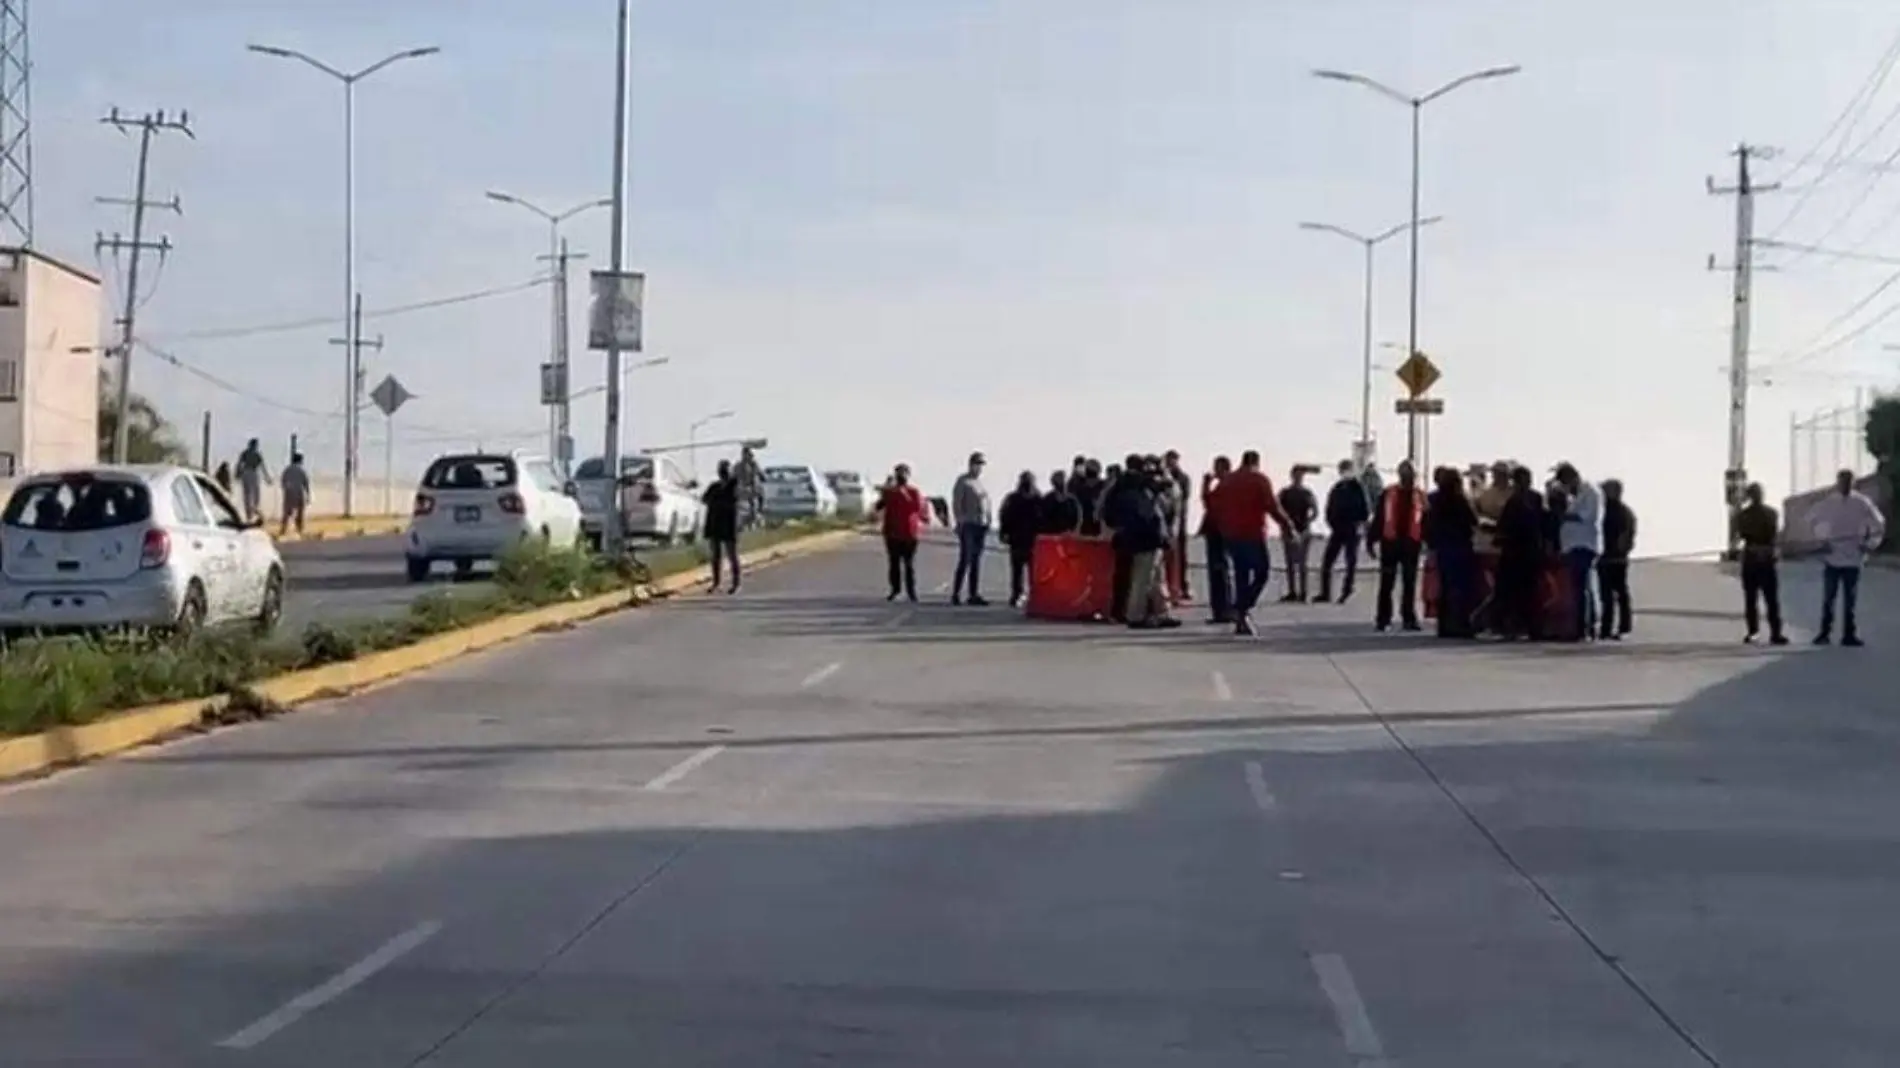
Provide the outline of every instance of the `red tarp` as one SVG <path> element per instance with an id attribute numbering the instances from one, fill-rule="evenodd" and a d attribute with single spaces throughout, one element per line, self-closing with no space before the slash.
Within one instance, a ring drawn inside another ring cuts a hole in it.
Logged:
<path id="1" fill-rule="evenodd" d="M 1032 554 L 1030 584 L 1025 614 L 1033 618 L 1057 620 L 1087 620 L 1111 616 L 1114 554 L 1109 540 L 1060 535 L 1038 537 Z M 1176 569 L 1169 566 L 1168 583 L 1171 597 L 1178 601 L 1179 584 Z"/>
<path id="2" fill-rule="evenodd" d="M 1548 560 L 1542 577 L 1540 596 L 1545 636 L 1557 640 L 1572 640 L 1576 639 L 1574 609 L 1567 568 L 1561 559 Z M 1436 618 L 1439 589 L 1439 576 L 1433 560 L 1428 556 L 1421 568 L 1420 597 L 1423 614 L 1428 618 Z M 1480 553 L 1476 558 L 1478 569 L 1477 591 L 1481 604 L 1491 598 L 1495 587 L 1495 576 L 1498 559 L 1494 553 Z"/>

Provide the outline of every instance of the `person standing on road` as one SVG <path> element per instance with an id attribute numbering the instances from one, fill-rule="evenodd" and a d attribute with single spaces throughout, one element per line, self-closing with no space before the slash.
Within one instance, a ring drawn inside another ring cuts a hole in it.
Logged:
<path id="1" fill-rule="evenodd" d="M 1503 506 L 1496 527 L 1498 554 L 1493 616 L 1498 633 L 1509 640 L 1522 636 L 1539 641 L 1545 632 L 1541 591 L 1545 564 L 1546 519 L 1543 496 L 1534 488 L 1532 471 L 1519 465 L 1511 471 L 1512 494 Z"/>
<path id="2" fill-rule="evenodd" d="M 1168 501 L 1175 489 L 1173 480 L 1158 457 L 1137 458 L 1123 471 L 1124 495 L 1115 536 L 1118 549 L 1128 552 L 1130 560 L 1127 600 L 1121 612 L 1129 628 L 1138 630 L 1171 629 L 1182 625 L 1171 613 L 1166 585 L 1165 559 L 1171 531 Z"/>
<path id="3" fill-rule="evenodd" d="M 304 533 L 306 515 L 311 489 L 310 479 L 301 452 L 293 452 L 280 477 L 280 489 L 282 501 L 282 515 L 280 523 L 280 537 L 289 531 L 293 524 L 299 535 Z"/>
<path id="4" fill-rule="evenodd" d="M 730 565 L 730 583 L 727 590 L 728 594 L 736 594 L 740 588 L 741 570 L 738 551 L 740 492 L 730 461 L 721 459 L 717 466 L 715 479 L 702 493 L 702 503 L 704 510 L 703 533 L 708 543 L 711 567 L 709 592 L 716 591 L 720 586 L 722 574 L 722 560 Z"/>
<path id="5" fill-rule="evenodd" d="M 1227 552 L 1212 510 L 1211 499 L 1217 485 L 1232 473 L 1232 463 L 1226 455 L 1215 457 L 1211 472 L 1203 475 L 1200 493 L 1202 516 L 1199 528 L 1206 560 L 1210 614 L 1209 622 L 1215 624 L 1233 624 L 1232 607 L 1234 596 Z"/>
<path id="6" fill-rule="evenodd" d="M 889 590 L 886 601 L 895 600 L 901 592 L 913 603 L 918 601 L 914 563 L 928 505 L 919 490 L 910 481 L 910 467 L 901 463 L 895 467 L 890 481 L 880 494 L 873 513 L 879 517 L 886 550 Z"/>
<path id="7" fill-rule="evenodd" d="M 1601 485 L 1602 501 L 1602 553 L 1597 569 L 1601 615 L 1598 636 L 1601 640 L 1619 640 L 1632 632 L 1633 612 L 1629 584 L 1629 570 L 1637 535 L 1637 518 L 1624 499 L 1624 488 L 1620 480 L 1606 478 Z"/>
<path id="8" fill-rule="evenodd" d="M 1278 502 L 1292 524 L 1282 530 L 1286 590 L 1282 603 L 1305 603 L 1308 599 L 1308 555 L 1312 525 L 1318 514 L 1318 504 L 1314 494 L 1303 482 L 1307 467 L 1296 464 L 1290 471 L 1290 483 L 1279 491 Z"/>
<path id="9" fill-rule="evenodd" d="M 980 594 L 981 564 L 993 518 L 990 497 L 981 480 L 986 461 L 982 452 L 974 452 L 969 457 L 966 472 L 957 479 L 953 486 L 950 510 L 958 541 L 958 557 L 952 580 L 951 603 L 984 606 L 988 603 Z M 967 578 L 967 599 L 964 593 Z"/>
<path id="10" fill-rule="evenodd" d="M 1393 599 L 1395 579 L 1400 588 L 1399 613 L 1403 629 L 1414 632 L 1420 629 L 1417 613 L 1416 594 L 1418 568 L 1421 552 L 1426 501 L 1424 493 L 1416 483 L 1416 470 L 1408 459 L 1398 464 L 1397 483 L 1384 489 L 1374 521 L 1374 539 L 1379 547 L 1379 578 L 1375 619 L 1376 629 L 1383 632 L 1390 628 L 1394 612 Z"/>
<path id="11" fill-rule="evenodd" d="M 1580 642 L 1595 639 L 1598 609 L 1595 567 L 1602 550 L 1602 507 L 1600 494 L 1595 486 L 1583 480 L 1574 466 L 1566 461 L 1555 469 L 1555 481 L 1565 495 L 1566 505 L 1559 521 L 1558 546 L 1564 561 L 1574 606 L 1573 630 Z"/>
<path id="12" fill-rule="evenodd" d="M 1080 474 L 1072 473 L 1069 489 L 1076 499 L 1080 513 L 1078 532 L 1083 537 L 1096 538 L 1102 536 L 1103 531 L 1100 511 L 1106 488 L 1102 475 L 1101 465 L 1098 460 L 1077 458 L 1081 463 Z"/>
<path id="13" fill-rule="evenodd" d="M 235 474 L 241 489 L 242 503 L 247 521 L 257 522 L 261 515 L 262 486 L 271 480 L 261 450 L 259 439 L 251 438 L 241 453 L 236 464 Z"/>
<path id="14" fill-rule="evenodd" d="M 1043 502 L 1032 472 L 1023 470 L 1015 488 L 1005 496 L 998 510 L 997 523 L 999 539 L 1007 548 L 1010 568 L 1010 607 L 1021 606 L 1030 574 L 1035 542 L 1043 521 Z"/>
<path id="15" fill-rule="evenodd" d="M 1170 523 L 1169 550 L 1178 579 L 1180 596 L 1184 602 L 1192 599 L 1191 582 L 1188 561 L 1190 503 L 1193 499 L 1193 480 L 1181 465 L 1180 451 L 1169 449 L 1164 456 L 1165 469 L 1170 482 L 1175 507 Z"/>
<path id="16" fill-rule="evenodd" d="M 1113 561 L 1111 576 L 1111 621 L 1128 623 L 1125 613 L 1133 567 L 1133 551 L 1130 538 L 1121 536 L 1121 531 L 1137 520 L 1134 514 L 1135 497 L 1143 489 L 1142 458 L 1136 454 L 1128 454 L 1123 465 L 1110 467 L 1100 510 L 1100 518 L 1105 529 L 1110 532 Z"/>
<path id="17" fill-rule="evenodd" d="M 1765 606 L 1771 645 L 1788 645 L 1783 628 L 1783 619 L 1779 594 L 1778 558 L 1779 516 L 1775 508 L 1764 504 L 1764 492 L 1760 483 L 1751 483 L 1744 489 L 1745 503 L 1735 516 L 1735 535 L 1740 544 L 1740 576 L 1744 599 L 1745 643 L 1754 643 L 1759 633 L 1760 609 Z"/>
<path id="18" fill-rule="evenodd" d="M 1436 488 L 1429 496 L 1423 521 L 1424 543 L 1431 550 L 1438 574 L 1437 635 L 1442 638 L 1470 638 L 1475 636 L 1474 618 L 1479 607 L 1479 576 L 1475 541 L 1478 517 L 1460 473 L 1452 468 L 1439 468 L 1436 474 Z"/>
<path id="19" fill-rule="evenodd" d="M 1057 470 L 1050 474 L 1050 490 L 1041 497 L 1040 533 L 1053 536 L 1075 535 L 1081 523 L 1081 510 L 1079 502 L 1070 490 L 1068 472 Z"/>
<path id="20" fill-rule="evenodd" d="M 1335 563 L 1343 553 L 1345 559 L 1342 585 L 1338 600 L 1342 605 L 1349 599 L 1354 588 L 1360 539 L 1370 518 L 1370 505 L 1373 498 L 1368 496 L 1364 483 L 1356 477 L 1350 460 L 1342 460 L 1338 466 L 1338 478 L 1329 491 L 1325 506 L 1325 518 L 1329 533 L 1321 564 L 1319 604 L 1331 601 L 1332 573 Z"/>
<path id="21" fill-rule="evenodd" d="M 1257 450 L 1248 450 L 1242 454 L 1240 468 L 1218 482 L 1211 496 L 1210 505 L 1230 560 L 1235 588 L 1233 611 L 1235 634 L 1249 636 L 1258 633 L 1251 615 L 1269 581 L 1268 524 L 1270 517 L 1285 531 L 1292 523 L 1280 506 L 1270 479 L 1260 470 L 1261 458 Z"/>
<path id="22" fill-rule="evenodd" d="M 1812 520 L 1814 530 L 1825 547 L 1823 562 L 1823 601 L 1820 627 L 1814 641 L 1818 646 L 1830 643 L 1836 598 L 1840 600 L 1842 612 L 1842 644 L 1853 648 L 1863 644 L 1858 632 L 1856 612 L 1859 582 L 1867 554 L 1879 546 L 1885 535 L 1885 521 L 1873 500 L 1855 489 L 1855 475 L 1845 468 L 1836 475 L 1836 491 L 1815 504 Z"/>

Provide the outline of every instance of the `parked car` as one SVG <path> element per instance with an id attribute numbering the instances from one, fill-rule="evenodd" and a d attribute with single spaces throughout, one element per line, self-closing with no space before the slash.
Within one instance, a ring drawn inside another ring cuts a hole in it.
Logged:
<path id="1" fill-rule="evenodd" d="M 271 537 L 259 524 L 247 520 L 218 484 L 200 472 L 168 464 L 77 468 L 31 476 L 16 484 L 0 516 L 0 630 L 65 632 L 127 627 L 171 628 L 188 633 L 206 626 L 246 621 L 267 632 L 282 619 L 286 569 Z"/>
<path id="2" fill-rule="evenodd" d="M 763 468 L 761 475 L 764 491 L 764 513 L 768 519 L 812 518 L 835 515 L 838 510 L 838 497 L 824 478 L 811 465 L 776 465 Z"/>
<path id="3" fill-rule="evenodd" d="M 843 470 L 825 472 L 825 479 L 835 494 L 837 503 L 837 515 L 856 517 L 866 515 L 875 502 L 874 490 L 869 486 L 860 472 Z"/>
<path id="4" fill-rule="evenodd" d="M 624 534 L 655 539 L 667 544 L 698 538 L 703 518 L 697 483 L 685 475 L 671 457 L 623 456 L 618 496 L 621 502 Z M 602 457 L 586 459 L 575 472 L 574 482 L 583 517 L 583 529 L 589 543 L 598 548 L 609 503 L 615 498 L 615 481 L 606 477 L 606 463 Z"/>
<path id="5" fill-rule="evenodd" d="M 535 538 L 552 545 L 573 546 L 581 539 L 581 509 L 547 460 L 519 454 L 466 453 L 441 456 L 428 467 L 416 494 L 405 540 L 408 578 L 413 582 L 427 579 L 436 560 L 451 560 L 459 576 L 470 573 L 477 561 L 493 560 L 524 540 Z"/>

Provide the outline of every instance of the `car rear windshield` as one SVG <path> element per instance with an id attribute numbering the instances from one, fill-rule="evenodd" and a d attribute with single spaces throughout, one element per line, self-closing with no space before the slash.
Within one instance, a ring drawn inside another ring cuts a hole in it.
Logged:
<path id="1" fill-rule="evenodd" d="M 18 487 L 11 496 L 0 520 L 10 526 L 43 531 L 88 531 L 109 529 L 149 521 L 152 516 L 151 495 L 143 481 L 119 478 L 101 478 L 88 475 L 74 475 L 62 479 L 30 481 Z"/>
<path id="2" fill-rule="evenodd" d="M 762 473 L 763 481 L 777 483 L 794 483 L 810 485 L 814 482 L 810 469 L 801 467 L 767 467 Z"/>
<path id="3" fill-rule="evenodd" d="M 605 478 L 607 469 L 604 458 L 594 457 L 583 462 L 573 476 L 578 481 L 592 480 Z M 642 457 L 622 457 L 621 466 L 623 474 L 639 477 L 650 477 L 652 462 L 650 458 Z"/>
<path id="4" fill-rule="evenodd" d="M 517 463 L 512 457 L 484 455 L 442 456 L 430 466 L 424 476 L 423 488 L 439 490 L 471 490 L 502 489 L 514 486 L 518 478 Z"/>
<path id="5" fill-rule="evenodd" d="M 834 472 L 828 477 L 835 487 L 859 487 L 862 483 L 861 475 L 854 472 Z"/>

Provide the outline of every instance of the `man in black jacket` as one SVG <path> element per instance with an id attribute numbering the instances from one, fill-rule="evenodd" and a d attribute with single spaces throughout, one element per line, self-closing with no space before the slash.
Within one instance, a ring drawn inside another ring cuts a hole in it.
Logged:
<path id="1" fill-rule="evenodd" d="M 1757 483 L 1750 483 L 1745 490 L 1746 505 L 1738 511 L 1734 520 L 1736 537 L 1741 544 L 1740 563 L 1746 626 L 1745 642 L 1754 643 L 1759 632 L 1761 600 L 1765 602 L 1771 645 L 1785 645 L 1789 642 L 1783 631 L 1779 589 L 1777 542 L 1781 523 L 1777 511 L 1763 502 L 1763 488 Z"/>
<path id="2" fill-rule="evenodd" d="M 1343 552 L 1345 559 L 1345 570 L 1338 603 L 1345 603 L 1353 591 L 1356 574 L 1359 541 L 1363 528 L 1370 518 L 1371 508 L 1363 482 L 1355 476 L 1351 461 L 1341 461 L 1338 467 L 1339 478 L 1329 491 L 1325 505 L 1324 516 L 1330 533 L 1322 557 L 1319 594 L 1316 599 L 1320 604 L 1330 601 L 1332 572 L 1335 562 Z"/>
<path id="3" fill-rule="evenodd" d="M 1121 468 L 1106 485 L 1101 498 L 1100 519 L 1104 527 L 1111 532 L 1113 563 L 1111 587 L 1111 620 L 1127 624 L 1126 607 L 1129 593 L 1134 550 L 1131 546 L 1137 537 L 1124 535 L 1124 530 L 1140 522 L 1141 518 L 1134 510 L 1141 503 L 1135 499 L 1143 490 L 1142 468 L 1143 460 L 1138 454 L 1130 454 Z"/>
<path id="4" fill-rule="evenodd" d="M 1010 567 L 1010 605 L 1017 608 L 1022 602 L 1033 555 L 1034 543 L 1043 522 L 1042 501 L 1032 472 L 1025 471 L 1020 474 L 1016 488 L 1004 497 L 997 515 L 999 540 L 1007 547 Z"/>
<path id="5" fill-rule="evenodd" d="M 743 494 L 733 474 L 731 462 L 722 459 L 717 466 L 717 477 L 705 490 L 702 496 L 704 514 L 702 530 L 710 551 L 711 569 L 710 590 L 717 590 L 721 582 L 722 558 L 730 563 L 730 583 L 727 593 L 737 593 L 741 578 L 737 544 L 739 529 L 739 512 Z"/>
<path id="6" fill-rule="evenodd" d="M 1511 471 L 1512 493 L 1503 506 L 1495 532 L 1499 552 L 1493 603 L 1493 618 L 1496 629 L 1507 639 L 1527 637 L 1535 641 L 1543 637 L 1542 587 L 1548 524 L 1544 496 L 1534 488 L 1532 471 L 1520 465 Z"/>
<path id="7" fill-rule="evenodd" d="M 1233 622 L 1231 611 L 1234 597 L 1228 556 L 1225 543 L 1207 503 L 1210 495 L 1221 479 L 1231 475 L 1232 463 L 1226 455 L 1216 457 L 1211 472 L 1203 476 L 1201 489 L 1202 517 L 1199 530 L 1203 543 L 1207 568 L 1210 614 L 1209 623 L 1228 624 Z"/>
<path id="8" fill-rule="evenodd" d="M 1619 639 L 1632 632 L 1632 605 L 1629 586 L 1629 569 L 1636 538 L 1637 518 L 1624 500 L 1621 480 L 1607 479 L 1601 483 L 1602 509 L 1601 522 L 1602 552 L 1596 564 L 1601 608 L 1599 638 L 1606 640 Z"/>
<path id="9" fill-rule="evenodd" d="M 1049 535 L 1070 535 L 1076 533 L 1081 523 L 1081 510 L 1080 503 L 1070 490 L 1068 473 L 1058 469 L 1050 474 L 1050 490 L 1041 497 L 1041 533 Z"/>

